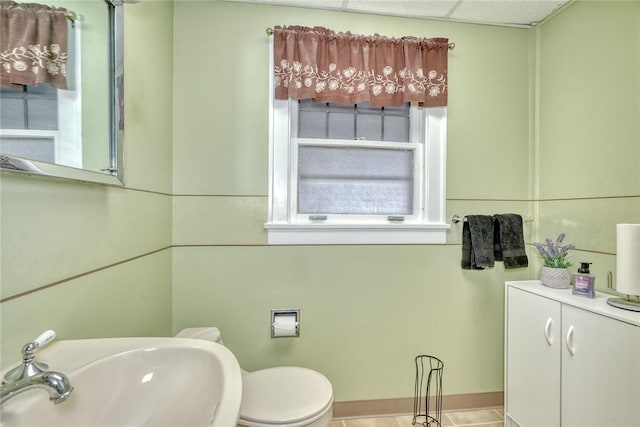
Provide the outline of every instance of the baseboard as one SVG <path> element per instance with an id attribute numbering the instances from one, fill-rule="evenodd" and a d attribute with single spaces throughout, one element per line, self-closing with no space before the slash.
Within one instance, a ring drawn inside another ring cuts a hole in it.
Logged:
<path id="1" fill-rule="evenodd" d="M 409 414 L 413 413 L 413 398 L 395 398 L 393 399 L 384 399 L 334 402 L 333 407 L 333 414 L 334 418 L 359 418 L 399 414 Z M 503 406 L 504 398 L 504 392 L 489 392 L 485 393 L 478 393 L 447 395 L 443 395 L 443 411 L 471 410 L 476 409 Z"/>

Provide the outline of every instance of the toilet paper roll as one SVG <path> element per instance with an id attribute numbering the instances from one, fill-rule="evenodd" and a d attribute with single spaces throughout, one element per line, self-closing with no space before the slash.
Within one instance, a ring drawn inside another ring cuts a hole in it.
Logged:
<path id="1" fill-rule="evenodd" d="M 272 326 L 273 330 L 272 337 L 291 337 L 298 336 L 298 330 L 297 332 L 298 323 L 295 314 L 289 315 L 276 315 Z"/>
<path id="2" fill-rule="evenodd" d="M 640 295 L 640 224 L 617 224 L 617 255 L 616 262 L 617 266 L 616 287 L 616 291 L 623 294 L 632 295 Z"/>

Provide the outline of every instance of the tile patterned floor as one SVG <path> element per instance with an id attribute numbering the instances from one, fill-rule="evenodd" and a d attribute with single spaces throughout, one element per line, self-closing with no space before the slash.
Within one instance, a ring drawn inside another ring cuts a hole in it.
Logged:
<path id="1" fill-rule="evenodd" d="M 504 423 L 504 413 L 503 408 L 491 408 L 489 409 L 471 410 L 467 411 L 447 412 L 442 413 L 442 427 L 469 427 L 473 426 L 490 427 L 503 427 Z M 330 423 L 330 427 L 412 427 L 412 415 L 399 415 L 397 416 L 387 416 L 371 418 L 347 419 L 342 419 L 334 420 Z"/>

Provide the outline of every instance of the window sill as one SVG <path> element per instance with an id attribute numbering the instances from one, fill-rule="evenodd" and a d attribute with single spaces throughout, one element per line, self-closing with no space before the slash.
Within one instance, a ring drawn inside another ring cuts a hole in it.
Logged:
<path id="1" fill-rule="evenodd" d="M 446 230 L 450 228 L 450 224 L 419 224 L 365 225 L 327 224 L 284 224 L 268 223 L 264 225 L 268 233 L 268 244 L 271 245 L 352 244 L 446 244 Z"/>

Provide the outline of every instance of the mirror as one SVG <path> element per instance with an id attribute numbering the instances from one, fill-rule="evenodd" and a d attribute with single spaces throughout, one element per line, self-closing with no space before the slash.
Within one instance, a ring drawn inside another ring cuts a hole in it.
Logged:
<path id="1" fill-rule="evenodd" d="M 55 0 L 54 7 L 66 8 L 68 21 L 68 62 L 66 67 L 67 89 L 57 89 L 47 84 L 14 88 L 1 87 L 0 102 L 2 106 L 2 116 L 0 122 L 0 167 L 3 171 L 48 176 L 114 185 L 124 185 L 123 155 L 124 125 L 123 0 Z"/>

